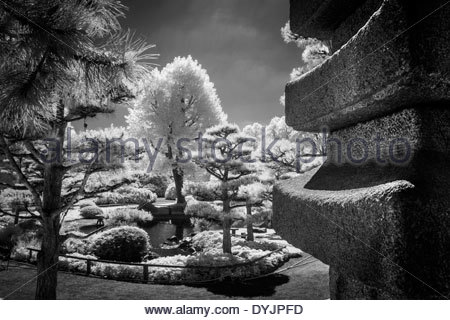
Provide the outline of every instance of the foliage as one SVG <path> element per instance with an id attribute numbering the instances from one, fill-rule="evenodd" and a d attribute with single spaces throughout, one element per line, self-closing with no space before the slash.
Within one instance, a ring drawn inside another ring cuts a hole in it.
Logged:
<path id="1" fill-rule="evenodd" d="M 272 202 L 265 201 L 262 206 L 259 206 L 253 209 L 253 222 L 255 225 L 259 225 L 265 227 L 271 227 L 272 219 L 273 215 Z"/>
<path id="2" fill-rule="evenodd" d="M 96 200 L 96 204 L 100 205 L 109 204 L 138 204 L 146 202 L 156 202 L 157 196 L 153 192 L 147 189 L 138 188 L 132 187 L 125 187 L 121 188 L 114 192 L 107 192 L 99 195 L 98 199 Z"/>
<path id="3" fill-rule="evenodd" d="M 149 189 L 153 192 L 159 197 L 163 197 L 165 196 L 165 192 L 168 187 L 170 182 L 169 178 L 165 175 L 161 174 L 155 174 L 140 173 L 134 175 L 138 175 L 139 184 L 143 187 L 145 187 Z"/>
<path id="4" fill-rule="evenodd" d="M 288 21 L 285 26 L 281 30 L 281 35 L 283 39 L 286 43 L 295 43 L 298 47 L 302 49 L 302 60 L 305 65 L 294 69 L 291 73 L 291 81 L 295 80 L 305 73 L 311 70 L 322 63 L 329 58 L 330 53 L 330 49 L 328 44 L 317 39 L 311 38 L 305 38 L 293 33 L 290 28 L 290 22 Z"/>
<path id="5" fill-rule="evenodd" d="M 43 132 L 49 128 L 48 120 L 54 120 L 54 103 L 61 98 L 79 101 L 85 98 L 88 105 L 95 100 L 95 96 L 106 97 L 120 86 L 124 90 L 123 84 L 125 79 L 142 76 L 146 73 L 145 66 L 136 63 L 143 59 L 153 58 L 144 52 L 151 47 L 141 41 L 134 40 L 130 34 L 120 33 L 121 29 L 118 18 L 123 17 L 125 8 L 118 0 L 94 1 L 96 2 L 61 0 L 32 0 L 25 2 L 18 0 L 8 0 L 0 4 L 1 11 L 0 22 L 1 29 L 0 45 L 2 49 L 0 53 L 0 80 L 2 84 L 0 95 L 0 103 L 3 109 L 0 120 L 3 124 L 0 130 L 6 133 L 22 136 L 24 132 L 30 133 L 37 130 Z M 91 112 L 74 103 L 69 116 L 91 115 Z M 95 106 L 100 110 L 106 106 L 102 104 L 90 104 L 91 109 Z M 49 33 L 56 36 L 48 37 Z"/>
<path id="6" fill-rule="evenodd" d="M 237 125 L 223 124 L 209 128 L 206 132 L 202 139 L 205 152 L 199 152 L 195 154 L 194 159 L 195 163 L 200 167 L 204 169 L 220 182 L 223 217 L 223 253 L 230 253 L 231 247 L 231 217 L 230 213 L 232 209 L 231 201 L 237 199 L 239 186 L 250 182 L 256 178 L 252 174 L 256 173 L 256 168 L 250 158 L 254 148 L 252 138 L 242 133 Z"/>
<path id="7" fill-rule="evenodd" d="M 155 202 L 157 199 L 157 195 L 150 190 L 148 189 L 141 188 L 129 186 L 118 189 L 117 192 L 125 199 L 123 200 L 127 203 L 134 203 L 151 202 Z"/>
<path id="8" fill-rule="evenodd" d="M 248 183 L 251 179 L 250 175 L 254 173 L 255 169 L 249 158 L 254 150 L 252 144 L 252 138 L 240 132 L 238 125 L 225 124 L 212 127 L 208 129 L 203 137 L 203 148 L 204 152 L 194 154 L 194 162 L 213 176 L 216 180 L 218 184 L 210 184 L 212 190 L 216 190 L 220 187 L 221 191 L 220 199 L 224 201 L 229 201 L 235 199 L 239 186 L 244 183 Z"/>
<path id="9" fill-rule="evenodd" d="M 85 207 L 95 207 L 96 205 L 94 201 L 90 200 L 84 200 L 79 203 L 79 208 L 82 209 Z"/>
<path id="10" fill-rule="evenodd" d="M 91 250 L 95 255 L 101 259 L 128 262 L 140 262 L 147 254 L 150 247 L 148 234 L 143 230 L 139 228 L 130 226 L 121 226 L 109 230 L 96 235 L 92 242 Z"/>
<path id="11" fill-rule="evenodd" d="M 33 202 L 31 193 L 27 190 L 16 190 L 9 188 L 5 189 L 0 192 L 0 207 L 3 206 L 7 206 L 11 207 L 15 205 L 20 205 L 20 204 L 28 206 Z"/>
<path id="12" fill-rule="evenodd" d="M 194 218 L 190 218 L 191 225 L 193 226 L 194 231 L 199 232 L 214 230 L 212 229 L 218 224 L 211 220 L 207 220 L 203 218 L 199 218 L 193 217 Z"/>
<path id="13" fill-rule="evenodd" d="M 84 254 L 88 254 L 90 250 L 90 245 L 88 240 L 69 237 L 63 244 L 62 242 L 61 251 L 62 253 L 71 255 L 75 253 Z"/>
<path id="14" fill-rule="evenodd" d="M 81 209 L 80 210 L 80 215 L 85 219 L 95 219 L 100 217 L 103 216 L 103 210 L 100 208 L 96 206 L 88 206 Z"/>
<path id="15" fill-rule="evenodd" d="M 216 181 L 209 181 L 211 182 L 185 183 L 183 190 L 184 195 L 191 195 L 196 199 L 202 201 L 213 201 L 220 200 L 222 195 L 222 191 L 220 182 Z"/>
<path id="16" fill-rule="evenodd" d="M 206 202 L 192 201 L 188 201 L 185 210 L 185 214 L 194 218 L 200 218 L 217 222 L 221 222 L 223 217 L 222 216 L 221 208 L 219 208 L 213 204 Z"/>
<path id="17" fill-rule="evenodd" d="M 167 143 L 175 149 L 175 143 L 178 138 L 194 137 L 199 131 L 212 125 L 223 122 L 226 118 L 221 108 L 219 99 L 213 84 L 210 80 L 205 69 L 195 60 L 190 56 L 177 58 L 160 71 L 154 69 L 150 82 L 145 84 L 145 95 L 143 100 L 136 103 L 134 107 L 129 110 L 131 114 L 126 118 L 131 131 L 138 133 L 143 137 L 150 137 L 153 142 L 162 137 L 167 138 Z"/>
<path id="18" fill-rule="evenodd" d="M 30 236 L 32 237 L 19 237 L 15 244 L 15 245 L 12 251 L 11 258 L 18 261 L 23 261 L 23 262 L 27 261 L 29 255 L 29 251 L 28 248 L 33 248 L 37 249 L 41 248 L 41 240 L 40 238 L 35 236 Z M 32 261 L 36 259 L 36 255 L 32 255 Z"/>
<path id="19" fill-rule="evenodd" d="M 14 223 L 14 217 L 10 216 L 0 216 L 0 228 L 1 228 L 10 224 Z"/>
<path id="20" fill-rule="evenodd" d="M 264 184 L 260 182 L 255 182 L 251 184 L 244 185 L 239 188 L 238 195 L 243 198 L 249 203 L 253 205 L 261 204 L 262 202 L 266 200 L 270 201 L 272 197 L 273 186 L 271 185 Z"/>
<path id="21" fill-rule="evenodd" d="M 87 132 L 79 137 L 92 138 L 69 146 L 67 132 L 72 122 L 113 112 L 117 104 L 129 101 L 137 95 L 136 85 L 149 76 L 152 65 L 149 60 L 155 56 L 147 53 L 152 46 L 134 36 L 132 32 L 122 32 L 119 20 L 124 14 L 126 8 L 117 0 L 74 1 L 70 0 L 6 0 L 0 2 L 0 152 L 8 164 L 7 169 L 20 178 L 20 185 L 14 185 L 18 189 L 26 188 L 33 196 L 33 216 L 42 223 L 47 240 L 42 243 L 42 251 L 39 256 L 36 299 L 56 299 L 57 269 L 51 267 L 57 261 L 58 235 L 62 215 L 82 197 L 94 197 L 97 192 L 106 192 L 115 189 L 117 185 L 102 186 L 99 190 L 86 190 L 86 185 L 91 175 L 120 165 L 116 152 L 120 147 L 115 146 L 111 162 L 107 161 L 106 136 L 107 130 L 99 130 L 95 133 Z M 83 159 L 82 154 L 95 157 Z"/>
<path id="22" fill-rule="evenodd" d="M 176 200 L 176 196 L 175 183 L 170 183 L 167 188 L 165 192 L 165 196 L 164 196 L 166 200 Z"/>
<path id="23" fill-rule="evenodd" d="M 149 213 L 139 210 L 127 208 L 120 208 L 108 213 L 107 216 L 108 220 L 108 224 L 113 225 L 119 225 L 123 224 L 130 225 L 136 225 L 140 227 L 147 227 L 153 225 L 153 216 Z"/>
<path id="24" fill-rule="evenodd" d="M 219 232 L 203 232 L 193 237 L 193 243 L 199 252 L 190 256 L 179 255 L 159 258 L 144 262 L 165 266 L 179 266 L 192 267 L 185 269 L 179 268 L 149 267 L 149 282 L 160 282 L 173 284 L 212 280 L 219 280 L 230 279 L 239 281 L 246 278 L 261 276 L 275 270 L 281 266 L 291 257 L 298 257 L 298 251 L 287 248 L 288 244 L 282 241 L 278 242 L 263 241 L 251 242 L 240 239 L 233 239 L 233 254 L 225 254 L 220 252 L 221 242 L 221 236 Z M 91 270 L 92 274 L 105 278 L 130 281 L 143 281 L 143 266 L 116 265 L 95 261 L 97 257 L 80 255 L 76 256 L 93 259 Z M 63 259 L 62 268 L 76 272 L 86 273 L 86 263 L 82 261 Z M 243 263 L 244 265 L 231 268 L 216 268 Z M 247 264 L 253 260 L 253 264 Z M 203 267 L 211 267 L 206 269 Z"/>
<path id="25" fill-rule="evenodd" d="M 80 260 L 75 258 L 70 258 L 62 257 L 61 256 L 58 264 L 59 269 L 68 271 L 76 273 L 81 273 L 85 274 L 87 271 L 87 265 L 85 260 Z M 97 260 L 97 257 L 93 256 L 94 255 L 85 254 L 77 252 L 72 252 L 74 253 L 70 253 L 70 256 L 82 258 L 86 259 Z"/>
<path id="26" fill-rule="evenodd" d="M 189 56 L 175 58 L 173 62 L 166 65 L 161 71 L 155 69 L 149 82 L 145 84 L 143 99 L 134 104 L 129 110 L 129 115 L 126 119 L 130 130 L 137 136 L 150 140 L 153 149 L 165 155 L 171 168 L 177 192 L 177 198 L 179 202 L 184 202 L 182 192 L 184 170 L 179 160 L 184 156 L 183 151 L 177 143 L 184 138 L 186 143 L 193 143 L 193 139 L 197 137 L 198 133 L 207 128 L 225 121 L 226 117 L 222 110 L 220 101 L 217 95 L 216 90 L 207 73 L 197 61 Z"/>
<path id="27" fill-rule="evenodd" d="M 286 124 L 285 117 L 274 117 L 266 127 L 258 123 L 254 123 L 245 127 L 243 132 L 253 137 L 256 141 L 255 147 L 253 153 L 253 157 L 259 159 L 266 169 L 261 169 L 262 175 L 274 176 L 277 181 L 284 175 L 293 172 L 306 172 L 323 163 L 321 155 L 324 153 L 324 140 L 321 134 L 300 132 L 296 131 L 291 127 Z M 264 144 L 266 148 L 270 147 L 269 151 L 263 150 Z M 270 172 L 263 172 L 267 170 Z"/>

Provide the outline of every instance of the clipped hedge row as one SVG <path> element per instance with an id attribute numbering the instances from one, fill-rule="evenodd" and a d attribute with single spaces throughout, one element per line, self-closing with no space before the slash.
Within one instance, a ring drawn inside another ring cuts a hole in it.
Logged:
<path id="1" fill-rule="evenodd" d="M 142 262 L 151 264 L 173 266 L 194 267 L 192 268 L 182 268 L 148 267 L 148 281 L 172 284 L 211 281 L 215 280 L 219 281 L 227 279 L 236 280 L 258 276 L 272 272 L 281 266 L 290 258 L 298 255 L 285 248 L 287 243 L 283 242 L 278 243 L 266 242 L 249 242 L 242 239 L 233 239 L 233 254 L 223 254 L 221 248 L 221 234 L 217 232 L 203 232 L 193 238 L 193 244 L 202 252 L 189 256 L 178 255 L 170 257 L 164 257 Z M 105 278 L 130 281 L 143 281 L 143 266 L 137 266 L 117 265 L 93 261 L 91 268 L 91 274 Z M 62 267 L 70 271 L 86 273 L 86 262 L 62 257 L 63 262 Z M 97 256 L 76 254 L 78 256 L 96 260 Z M 207 266 L 212 268 L 202 268 Z M 227 267 L 232 265 L 235 267 Z"/>
<path id="2" fill-rule="evenodd" d="M 155 202 L 157 198 L 156 194 L 151 191 L 147 189 L 134 187 L 123 187 L 114 192 L 106 192 L 100 195 L 96 202 L 97 205 L 118 204 L 137 204 L 145 202 Z"/>

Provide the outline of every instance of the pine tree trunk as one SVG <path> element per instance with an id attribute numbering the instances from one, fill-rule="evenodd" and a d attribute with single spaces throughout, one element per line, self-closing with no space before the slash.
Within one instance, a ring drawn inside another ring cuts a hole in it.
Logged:
<path id="1" fill-rule="evenodd" d="M 49 150 L 47 162 L 44 169 L 44 182 L 42 196 L 42 218 L 43 236 L 41 250 L 38 255 L 37 268 L 37 284 L 36 288 L 35 299 L 44 300 L 56 299 L 57 278 L 57 274 L 59 255 L 59 248 L 60 216 L 62 187 L 64 172 L 62 164 L 62 147 L 64 144 L 65 128 L 65 124 L 59 124 L 54 129 L 54 133 L 57 138 Z M 64 116 L 64 110 L 62 103 L 57 112 L 58 119 Z"/>
<path id="2" fill-rule="evenodd" d="M 252 207 L 252 205 L 251 204 L 247 202 L 246 206 L 247 218 L 246 216 L 247 232 L 247 240 L 250 241 L 254 241 L 253 226 Z"/>
<path id="3" fill-rule="evenodd" d="M 38 255 L 37 272 L 38 273 L 35 297 L 36 300 L 52 300 L 56 299 L 58 261 L 59 249 L 59 217 L 54 218 L 46 217 L 42 221 L 44 230 L 41 248 L 41 250 Z"/>
<path id="4" fill-rule="evenodd" d="M 183 171 L 179 168 L 175 168 L 172 170 L 174 179 L 176 194 L 177 200 L 177 204 L 183 204 L 186 202 L 182 191 L 183 189 Z"/>
<path id="5" fill-rule="evenodd" d="M 20 211 L 19 206 L 14 206 L 13 209 L 14 215 L 15 213 L 14 221 L 14 225 L 17 225 L 19 223 L 19 219 Z"/>
<path id="6" fill-rule="evenodd" d="M 176 195 L 177 200 L 177 204 L 185 204 L 185 199 L 182 192 L 183 188 L 183 171 L 178 166 L 174 165 L 172 169 L 172 172 L 174 180 Z M 168 150 L 166 156 L 171 161 L 173 161 L 175 157 L 174 158 L 174 153 L 172 149 L 172 147 L 170 143 L 169 142 L 167 146 Z"/>
<path id="7" fill-rule="evenodd" d="M 232 249 L 231 238 L 231 227 L 230 200 L 226 198 L 223 202 L 223 210 L 224 214 L 223 227 L 223 253 L 227 253 L 231 254 L 232 252 L 231 247 Z"/>

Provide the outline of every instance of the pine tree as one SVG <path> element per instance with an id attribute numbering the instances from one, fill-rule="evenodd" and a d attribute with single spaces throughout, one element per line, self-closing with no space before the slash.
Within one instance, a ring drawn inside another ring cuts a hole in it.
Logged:
<path id="1" fill-rule="evenodd" d="M 134 98 L 134 84 L 148 76 L 151 66 L 147 61 L 154 56 L 146 53 L 151 46 L 140 40 L 136 40 L 130 32 L 121 32 L 119 18 L 124 17 L 124 7 L 118 0 L 5 0 L 0 2 L 0 149 L 10 169 L 18 178 L 21 187 L 25 187 L 32 195 L 33 205 L 24 217 L 38 220 L 42 226 L 43 233 L 42 246 L 38 257 L 36 299 L 56 299 L 57 269 L 60 242 L 59 235 L 62 220 L 65 214 L 84 193 L 86 184 L 92 174 L 119 165 L 114 161 L 106 161 L 107 149 L 105 137 L 84 141 L 72 150 L 67 149 L 68 138 L 67 133 L 68 123 L 114 111 L 114 103 L 122 103 Z M 38 179 L 32 179 L 24 167 L 22 159 L 33 161 Z M 78 181 L 69 186 L 65 183 L 68 176 L 78 176 Z M 104 189 L 116 188 L 127 181 L 104 187 Z M 87 159 L 82 160 L 77 154 L 87 154 Z"/>
<path id="2" fill-rule="evenodd" d="M 212 127 L 208 129 L 203 137 L 202 144 L 202 150 L 195 154 L 194 160 L 197 165 L 204 169 L 221 183 L 221 199 L 223 203 L 223 253 L 231 253 L 231 210 L 242 205 L 233 205 L 232 201 L 236 200 L 240 186 L 248 183 L 253 180 L 252 174 L 256 172 L 251 157 L 253 149 L 251 145 L 252 139 L 248 136 L 241 133 L 238 126 L 227 124 Z"/>

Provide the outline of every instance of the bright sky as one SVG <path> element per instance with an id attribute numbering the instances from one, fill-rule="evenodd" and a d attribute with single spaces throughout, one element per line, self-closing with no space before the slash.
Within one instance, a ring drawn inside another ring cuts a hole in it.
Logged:
<path id="1" fill-rule="evenodd" d="M 162 66 L 172 61 L 174 57 L 190 55 L 197 59 L 208 72 L 217 89 L 224 111 L 229 115 L 229 120 L 242 126 L 255 122 L 268 123 L 272 117 L 283 115 L 284 111 L 279 101 L 292 68 L 300 64 L 301 59 L 299 50 L 293 45 L 286 45 L 280 37 L 280 28 L 288 21 L 289 9 L 289 0 L 124 0 L 123 2 L 130 8 L 123 26 L 134 30 L 156 45 L 154 52 L 161 55 L 157 62 Z M 113 122 L 116 126 L 125 125 L 124 116 L 127 112 L 125 108 L 119 108 L 115 115 L 87 121 L 91 130 L 97 126 L 108 126 Z"/>

